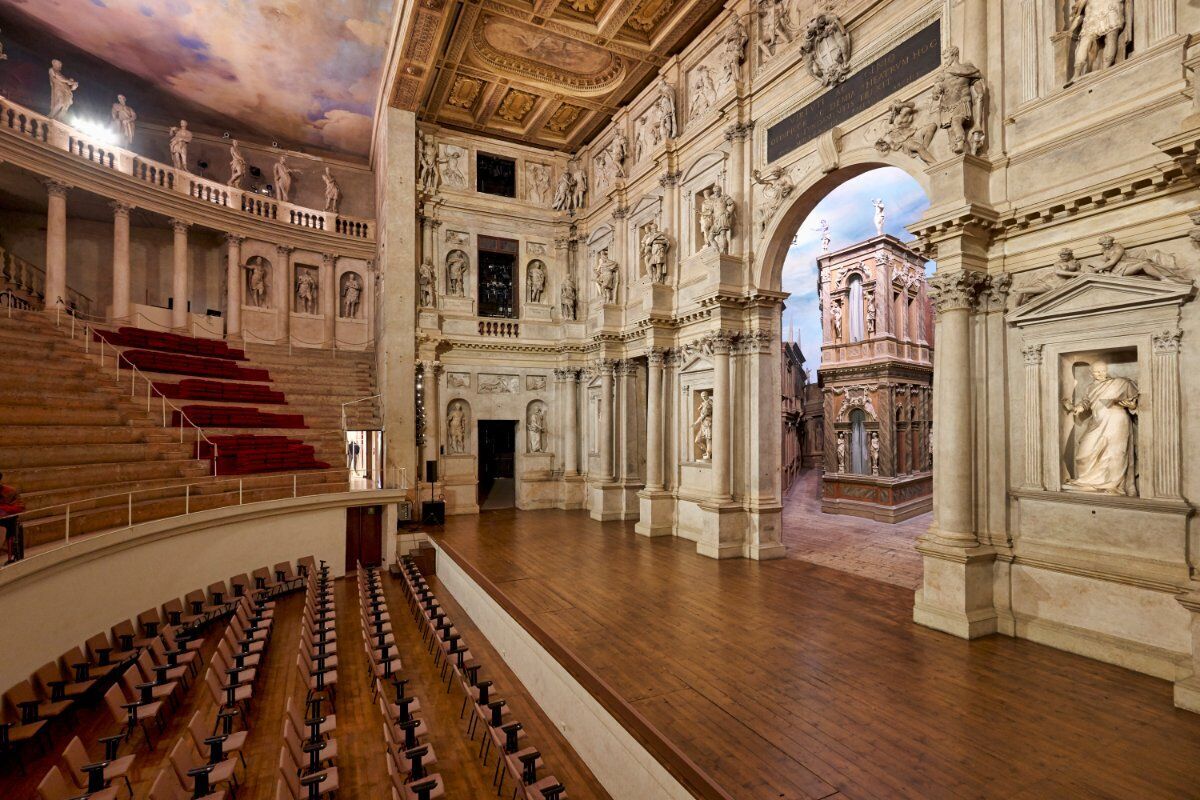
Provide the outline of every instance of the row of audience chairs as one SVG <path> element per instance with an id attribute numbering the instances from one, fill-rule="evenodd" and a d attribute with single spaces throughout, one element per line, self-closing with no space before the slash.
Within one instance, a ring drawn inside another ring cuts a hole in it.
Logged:
<path id="1" fill-rule="evenodd" d="M 464 694 L 460 717 L 465 716 L 469 703 L 472 708 L 466 731 L 473 742 L 476 730 L 481 731 L 478 755 L 486 766 L 492 748 L 498 752 L 492 781 L 500 795 L 506 780 L 510 775 L 514 782 L 512 798 L 527 800 L 566 800 L 568 795 L 564 786 L 553 775 L 538 777 L 544 765 L 539 750 L 525 743 L 527 735 L 521 722 L 514 720 L 506 701 L 491 694 L 492 681 L 479 679 L 480 665 L 472 656 L 461 635 L 440 604 L 412 559 L 406 555 L 400 559 L 400 569 L 411 613 L 422 629 L 422 638 L 447 684 L 448 693 L 457 682 Z"/>

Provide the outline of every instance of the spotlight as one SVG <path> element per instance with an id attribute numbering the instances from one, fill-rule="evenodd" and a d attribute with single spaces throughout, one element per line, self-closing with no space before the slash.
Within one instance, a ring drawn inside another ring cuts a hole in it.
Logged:
<path id="1" fill-rule="evenodd" d="M 278 141 L 274 141 L 273 139 L 272 143 L 272 147 L 277 148 L 279 147 L 279 145 Z"/>
<path id="2" fill-rule="evenodd" d="M 229 131 L 224 131 L 222 135 L 223 140 L 224 139 L 230 139 L 231 135 Z"/>
<path id="3" fill-rule="evenodd" d="M 77 118 L 72 121 L 74 126 L 101 144 L 110 145 L 114 145 L 118 143 L 116 137 L 108 125 L 101 124 L 91 120 Z"/>
<path id="4" fill-rule="evenodd" d="M 202 160 L 198 161 L 198 165 L 201 170 L 206 170 L 209 165 L 207 161 Z"/>
<path id="5" fill-rule="evenodd" d="M 257 177 L 261 176 L 261 169 L 255 166 L 251 166 L 249 171 L 252 176 Z"/>

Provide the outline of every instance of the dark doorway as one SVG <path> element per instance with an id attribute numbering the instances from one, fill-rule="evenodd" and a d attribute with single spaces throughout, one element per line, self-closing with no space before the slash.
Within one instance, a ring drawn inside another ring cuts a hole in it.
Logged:
<path id="1" fill-rule="evenodd" d="M 519 243 L 515 240 L 484 236 L 478 238 L 478 291 L 480 316 L 516 318 L 516 267 Z"/>
<path id="2" fill-rule="evenodd" d="M 345 570 L 350 571 L 356 569 L 358 563 L 368 566 L 379 566 L 382 562 L 382 522 L 383 512 L 381 506 L 347 507 Z"/>
<path id="3" fill-rule="evenodd" d="M 477 192 L 512 198 L 516 197 L 516 164 L 515 160 L 478 151 L 476 164 Z"/>
<path id="4" fill-rule="evenodd" d="M 513 420 L 479 420 L 478 425 L 479 465 L 479 505 L 487 509 L 512 507 L 515 503 L 515 471 L 514 466 L 517 422 Z"/>

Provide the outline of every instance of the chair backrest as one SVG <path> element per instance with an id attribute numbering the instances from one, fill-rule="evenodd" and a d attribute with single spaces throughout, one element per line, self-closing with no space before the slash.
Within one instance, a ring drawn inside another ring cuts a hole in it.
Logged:
<path id="1" fill-rule="evenodd" d="M 170 751 L 169 759 L 180 782 L 186 787 L 188 779 L 187 772 L 196 765 L 196 760 L 192 758 L 188 750 L 189 743 L 187 737 L 180 737 Z"/>
<path id="2" fill-rule="evenodd" d="M 194 743 L 198 749 L 204 745 L 204 741 L 208 736 L 207 728 L 201 711 L 197 710 L 190 719 L 187 726 Z"/>
<path id="3" fill-rule="evenodd" d="M 285 561 L 286 562 L 280 562 L 274 565 L 273 570 L 277 577 L 282 574 L 283 580 L 286 581 L 294 580 L 295 574 L 290 563 Z"/>
<path id="4" fill-rule="evenodd" d="M 36 686 L 37 691 L 44 697 L 50 697 L 52 690 L 51 682 L 63 681 L 63 676 L 60 668 L 57 662 L 51 661 L 41 666 L 33 675 L 33 680 Z"/>
<path id="5" fill-rule="evenodd" d="M 145 632 L 147 625 L 153 625 L 156 627 L 161 624 L 162 620 L 158 608 L 152 608 L 140 613 L 137 618 L 139 629 Z"/>
<path id="6" fill-rule="evenodd" d="M 67 745 L 62 754 L 63 758 L 70 770 L 71 775 L 76 784 L 82 788 L 81 777 L 83 773 L 83 768 L 92 762 L 82 742 L 78 736 L 74 736 Z"/>
<path id="7" fill-rule="evenodd" d="M 101 631 L 90 638 L 85 642 L 90 658 L 96 661 L 100 660 L 97 652 L 101 649 L 112 649 L 112 644 L 107 634 Z"/>
<path id="8" fill-rule="evenodd" d="M 301 744 L 300 738 L 290 719 L 285 716 L 283 722 L 282 729 L 283 741 L 289 750 L 294 761 L 298 763 L 304 763 L 304 755 Z"/>
<path id="9" fill-rule="evenodd" d="M 279 761 L 279 773 L 286 783 L 289 790 L 294 797 L 301 797 L 301 789 L 297 775 L 298 766 L 291 757 L 286 745 L 281 745 Z"/>
<path id="10" fill-rule="evenodd" d="M 119 724 L 125 724 L 127 721 L 127 712 L 122 707 L 126 701 L 125 697 L 118 685 L 114 684 L 104 693 L 104 701 L 115 721 Z"/>
<path id="11" fill-rule="evenodd" d="M 67 800 L 74 796 L 61 771 L 55 766 L 49 770 L 37 787 L 38 794 L 42 800 Z"/>
<path id="12" fill-rule="evenodd" d="M 7 691 L 4 695 L 4 704 L 6 708 L 10 707 L 13 712 L 19 715 L 21 703 L 32 701 L 38 701 L 30 681 L 27 679 L 16 684 Z"/>
<path id="13" fill-rule="evenodd" d="M 115 625 L 111 629 L 114 640 L 119 642 L 121 636 L 132 636 L 137 637 L 137 632 L 131 620 L 126 620 Z"/>
<path id="14" fill-rule="evenodd" d="M 204 604 L 207 599 L 204 590 L 200 589 L 196 589 L 186 594 L 184 599 L 189 607 L 189 612 L 193 603 L 197 602 Z"/>
<path id="15" fill-rule="evenodd" d="M 276 780 L 275 800 L 298 800 L 291 793 L 285 781 L 281 777 Z"/>
<path id="16" fill-rule="evenodd" d="M 210 668 L 206 671 L 205 680 L 214 701 L 219 706 L 223 706 L 225 700 L 220 681 L 210 661 Z"/>
<path id="17" fill-rule="evenodd" d="M 265 584 L 270 585 L 274 583 L 274 574 L 265 566 L 256 569 L 251 573 L 251 577 L 255 582 L 252 586 L 256 584 L 258 579 L 261 578 L 264 580 Z"/>
<path id="18" fill-rule="evenodd" d="M 292 721 L 293 725 L 297 730 L 301 730 L 303 721 L 299 715 L 297 709 L 293 703 L 292 698 L 288 697 L 285 701 L 285 715 Z"/>
<path id="19" fill-rule="evenodd" d="M 231 590 L 234 596 L 242 596 L 253 588 L 253 583 L 244 572 L 230 578 L 229 582 Z"/>
<path id="20" fill-rule="evenodd" d="M 123 671 L 120 679 L 120 683 L 124 690 L 126 698 L 135 698 L 139 696 L 139 692 L 136 684 L 142 681 L 136 668 L 132 666 Z"/>
<path id="21" fill-rule="evenodd" d="M 148 682 L 155 679 L 156 674 L 153 668 L 154 664 L 149 651 L 144 649 L 140 653 L 136 661 L 137 668 L 140 673 L 143 682 Z"/>
<path id="22" fill-rule="evenodd" d="M 164 766 L 158 773 L 150 789 L 149 800 L 185 800 L 187 795 L 172 767 Z"/>
<path id="23" fill-rule="evenodd" d="M 218 581 L 209 585 L 207 590 L 209 598 L 213 598 L 218 593 L 222 594 L 222 602 L 227 601 L 229 596 L 229 592 L 224 581 Z"/>
<path id="24" fill-rule="evenodd" d="M 60 668 L 64 675 L 73 675 L 74 672 L 73 665 L 80 663 L 87 663 L 88 660 L 80 647 L 76 646 L 63 653 L 59 660 Z"/>

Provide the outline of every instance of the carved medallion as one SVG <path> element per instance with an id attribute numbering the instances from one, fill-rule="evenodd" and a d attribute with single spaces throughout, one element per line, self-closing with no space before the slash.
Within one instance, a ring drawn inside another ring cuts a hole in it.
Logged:
<path id="1" fill-rule="evenodd" d="M 548 119 L 545 126 L 547 130 L 560 135 L 567 133 L 578 120 L 584 110 L 580 107 L 563 103 Z"/>
<path id="2" fill-rule="evenodd" d="M 641 33 L 651 33 L 671 10 L 675 4 L 672 0 L 641 0 L 634 12 L 627 21 L 627 26 Z"/>
<path id="3" fill-rule="evenodd" d="M 472 33 L 472 54 L 500 72 L 558 89 L 564 89 L 583 94 L 599 94 L 609 91 L 618 84 L 625 74 L 625 63 L 620 57 L 601 48 L 516 21 L 494 16 L 482 16 Z"/>
<path id="4" fill-rule="evenodd" d="M 473 107 L 481 92 L 484 82 L 475 78 L 463 76 L 456 76 L 452 89 L 446 101 L 448 105 L 465 110 L 469 110 Z"/>
<path id="5" fill-rule="evenodd" d="M 496 113 L 500 118 L 510 122 L 517 123 L 523 122 L 534 106 L 536 99 L 534 95 L 515 89 L 510 89 L 501 102 Z"/>

